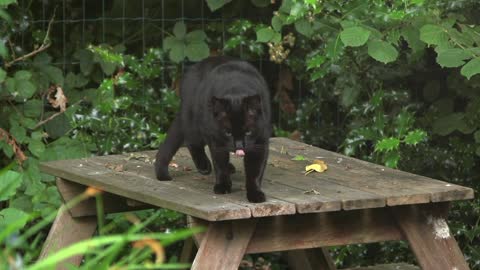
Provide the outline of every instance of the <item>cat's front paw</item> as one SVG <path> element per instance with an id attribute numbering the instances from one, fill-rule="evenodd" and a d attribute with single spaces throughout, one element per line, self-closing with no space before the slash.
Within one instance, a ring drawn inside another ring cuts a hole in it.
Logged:
<path id="1" fill-rule="evenodd" d="M 215 184 L 214 189 L 214 193 L 217 194 L 226 194 L 231 193 L 231 184 L 227 184 L 223 183 L 221 184 Z"/>
<path id="2" fill-rule="evenodd" d="M 266 197 L 264 192 L 260 190 L 254 190 L 256 191 L 247 192 L 247 198 L 249 202 L 255 203 L 259 203 L 264 202 L 266 201 Z"/>
<path id="3" fill-rule="evenodd" d="M 168 167 L 166 168 L 163 166 L 156 164 L 155 167 L 156 178 L 161 181 L 168 181 L 172 180 L 172 178 L 169 174 L 168 169 Z"/>

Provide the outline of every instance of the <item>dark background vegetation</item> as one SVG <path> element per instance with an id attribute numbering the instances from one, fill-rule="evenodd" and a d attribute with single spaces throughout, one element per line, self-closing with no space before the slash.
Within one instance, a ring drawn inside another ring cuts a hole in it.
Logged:
<path id="1" fill-rule="evenodd" d="M 374 0 L 370 1 L 256 0 L 183 0 L 138 0 L 67 0 L 19 1 L 0 0 L 0 56 L 0 169 L 0 200 L 2 204 L 0 230 L 15 220 L 25 220 L 9 237 L 0 238 L 7 251 L 0 255 L 0 265 L 11 265 L 7 258 L 18 258 L 25 266 L 33 263 L 38 254 L 48 226 L 20 242 L 13 240 L 58 209 L 61 202 L 52 177 L 40 173 L 38 163 L 42 161 L 154 149 L 161 143 L 179 102 L 176 93 L 183 68 L 210 55 L 224 54 L 241 57 L 255 64 L 267 78 L 273 98 L 275 136 L 285 136 L 376 163 L 478 189 L 480 184 L 480 74 L 480 3 L 475 0 Z M 480 201 L 454 202 L 449 223 L 472 269 L 480 269 Z M 405 243 L 387 243 L 331 248 L 338 266 L 366 265 L 375 263 L 414 260 Z M 164 231 L 184 226 L 183 215 L 161 209 L 146 231 Z M 284 269 L 285 265 L 276 254 L 248 258 L 273 269 Z M 132 226 L 123 216 L 109 217 L 110 233 L 122 233 Z M 172 262 L 178 254 L 180 244 L 175 244 L 166 251 Z M 148 211 L 137 214 L 142 221 L 153 213 Z"/>

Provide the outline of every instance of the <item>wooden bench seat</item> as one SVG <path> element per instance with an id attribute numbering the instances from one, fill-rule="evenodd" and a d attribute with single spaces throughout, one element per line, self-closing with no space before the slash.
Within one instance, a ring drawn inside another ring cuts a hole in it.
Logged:
<path id="1" fill-rule="evenodd" d="M 365 267 L 361 267 L 345 269 L 343 270 L 417 270 L 421 269 L 417 267 L 412 265 L 403 263 L 398 263 L 400 264 L 385 264 L 373 266 Z"/>

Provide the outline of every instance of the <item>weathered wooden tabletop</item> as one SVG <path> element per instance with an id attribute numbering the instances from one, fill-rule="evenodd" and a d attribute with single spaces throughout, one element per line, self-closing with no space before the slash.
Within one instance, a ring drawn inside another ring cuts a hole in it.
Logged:
<path id="1" fill-rule="evenodd" d="M 474 198 L 472 189 L 413 174 L 391 169 L 283 138 L 271 138 L 270 155 L 263 182 L 263 189 L 267 196 L 267 202 L 256 204 L 247 202 L 245 194 L 243 164 L 242 159 L 232 156 L 231 161 L 238 170 L 232 177 L 233 186 L 231 194 L 217 195 L 213 193 L 213 175 L 205 176 L 198 174 L 187 150 L 183 148 L 177 153 L 169 169 L 174 181 L 156 181 L 152 164 L 156 151 L 139 152 L 132 154 L 92 157 L 85 159 L 52 161 L 40 164 L 42 171 L 66 180 L 98 188 L 105 191 L 149 204 L 174 210 L 199 218 L 212 221 L 257 217 L 371 208 L 400 205 L 459 200 Z M 312 173 L 304 176 L 304 168 L 315 159 L 324 160 L 328 166 L 328 170 L 322 173 Z M 297 154 L 305 157 L 311 161 L 294 161 L 290 159 Z"/>

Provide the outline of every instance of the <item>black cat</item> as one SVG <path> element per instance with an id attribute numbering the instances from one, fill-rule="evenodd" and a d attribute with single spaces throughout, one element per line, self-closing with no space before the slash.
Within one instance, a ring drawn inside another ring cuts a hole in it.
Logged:
<path id="1" fill-rule="evenodd" d="M 168 170 L 168 166 L 173 156 L 181 145 L 185 143 L 199 172 L 203 174 L 209 174 L 212 169 L 211 164 L 205 152 L 205 144 L 209 147 L 214 167 L 216 179 L 214 190 L 216 194 L 231 193 L 231 185 L 230 174 L 236 170 L 229 161 L 229 152 L 235 152 L 239 155 L 244 155 L 247 197 L 250 202 L 265 202 L 265 195 L 261 190 L 261 183 L 268 155 L 268 145 L 271 132 L 269 91 L 264 79 L 256 69 L 247 62 L 223 56 L 208 58 L 190 67 L 185 73 L 181 82 L 181 108 L 169 129 L 165 140 L 157 152 L 155 165 L 156 175 L 159 180 L 171 180 Z"/>

